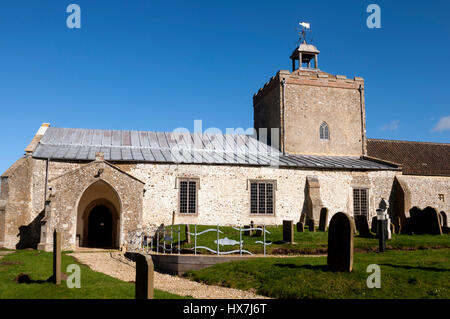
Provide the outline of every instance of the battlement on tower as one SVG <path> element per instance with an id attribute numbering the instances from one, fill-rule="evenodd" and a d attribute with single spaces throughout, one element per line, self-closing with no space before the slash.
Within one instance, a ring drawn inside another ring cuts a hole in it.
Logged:
<path id="1" fill-rule="evenodd" d="M 280 85 L 284 78 L 286 83 L 304 85 L 331 87 L 340 88 L 357 89 L 361 88 L 364 89 L 364 78 L 356 76 L 357 77 L 349 78 L 343 75 L 335 75 L 318 70 L 310 70 L 298 69 L 291 72 L 286 70 L 279 70 L 276 75 L 271 77 L 258 92 L 253 95 L 254 106 L 258 105 L 263 98 L 276 87 Z"/>

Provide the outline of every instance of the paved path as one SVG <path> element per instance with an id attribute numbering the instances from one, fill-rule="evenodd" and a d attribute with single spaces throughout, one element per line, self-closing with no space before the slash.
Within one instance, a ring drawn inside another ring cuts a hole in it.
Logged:
<path id="1" fill-rule="evenodd" d="M 159 273 L 155 271 L 154 283 L 156 289 L 165 291 L 183 296 L 191 296 L 195 298 L 204 299 L 266 299 L 267 297 L 258 295 L 252 292 L 216 286 L 202 284 L 185 278 Z M 121 252 L 79 252 L 68 254 L 76 259 L 81 263 L 89 266 L 92 270 L 104 273 L 121 280 L 130 282 L 134 282 L 135 278 L 135 271 L 134 264 L 126 259 Z"/>

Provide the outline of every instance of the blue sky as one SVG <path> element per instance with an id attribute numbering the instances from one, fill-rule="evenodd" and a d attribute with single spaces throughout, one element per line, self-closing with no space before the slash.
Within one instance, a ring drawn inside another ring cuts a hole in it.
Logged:
<path id="1" fill-rule="evenodd" d="M 311 22 L 313 43 L 320 49 L 319 66 L 324 71 L 349 77 L 360 76 L 365 79 L 367 128 L 367 137 L 440 142 L 450 142 L 450 34 L 450 1 L 300 1 L 125 1 L 73 0 L 38 1 L 1 0 L 0 5 L 0 104 L 1 112 L 0 141 L 1 148 L 0 171 L 5 171 L 22 153 L 42 122 L 50 122 L 52 126 L 86 128 L 152 130 L 171 131 L 179 126 L 193 130 L 194 120 L 202 119 L 204 128 L 248 128 L 253 126 L 252 96 L 273 75 L 280 69 L 290 70 L 289 55 L 296 45 L 298 21 Z M 381 29 L 370 29 L 366 27 L 367 5 L 377 3 L 381 9 Z M 73 2 L 81 7 L 81 29 L 68 29 L 66 8 Z"/>

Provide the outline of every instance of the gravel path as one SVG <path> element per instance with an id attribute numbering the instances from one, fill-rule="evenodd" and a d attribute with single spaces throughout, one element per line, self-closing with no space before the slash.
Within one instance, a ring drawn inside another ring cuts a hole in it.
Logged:
<path id="1" fill-rule="evenodd" d="M 267 299 L 267 297 L 261 296 L 248 291 L 244 291 L 236 289 L 207 285 L 176 276 L 159 273 L 155 271 L 154 283 L 156 289 L 165 291 L 183 296 L 191 296 L 200 299 Z M 125 258 L 122 253 L 111 253 L 101 252 L 87 253 L 75 253 L 69 254 L 81 263 L 89 266 L 92 270 L 104 273 L 111 276 L 124 281 L 130 282 L 135 280 L 135 272 L 134 263 Z"/>

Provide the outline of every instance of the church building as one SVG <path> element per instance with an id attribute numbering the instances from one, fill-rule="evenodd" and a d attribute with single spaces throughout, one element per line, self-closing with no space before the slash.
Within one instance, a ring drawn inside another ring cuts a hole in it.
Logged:
<path id="1" fill-rule="evenodd" d="M 392 222 L 399 230 L 413 207 L 423 208 L 430 206 L 443 213 L 450 211 L 450 144 L 367 139 L 363 78 L 328 74 L 319 68 L 319 49 L 304 40 L 291 54 L 292 70 L 279 70 L 253 97 L 255 135 L 231 134 L 85 129 L 53 127 L 46 123 L 40 127 L 25 152 L 1 177 L 0 214 L 0 247 L 51 249 L 53 229 L 60 230 L 63 250 L 73 250 L 79 247 L 127 248 L 131 233 L 163 224 L 171 224 L 174 217 L 176 224 L 223 225 L 247 225 L 252 221 L 257 225 L 281 225 L 284 219 L 318 224 L 320 212 L 326 208 L 329 218 L 338 211 L 346 212 L 353 216 L 362 215 L 371 221 L 382 198 L 389 202 L 389 214 Z"/>

